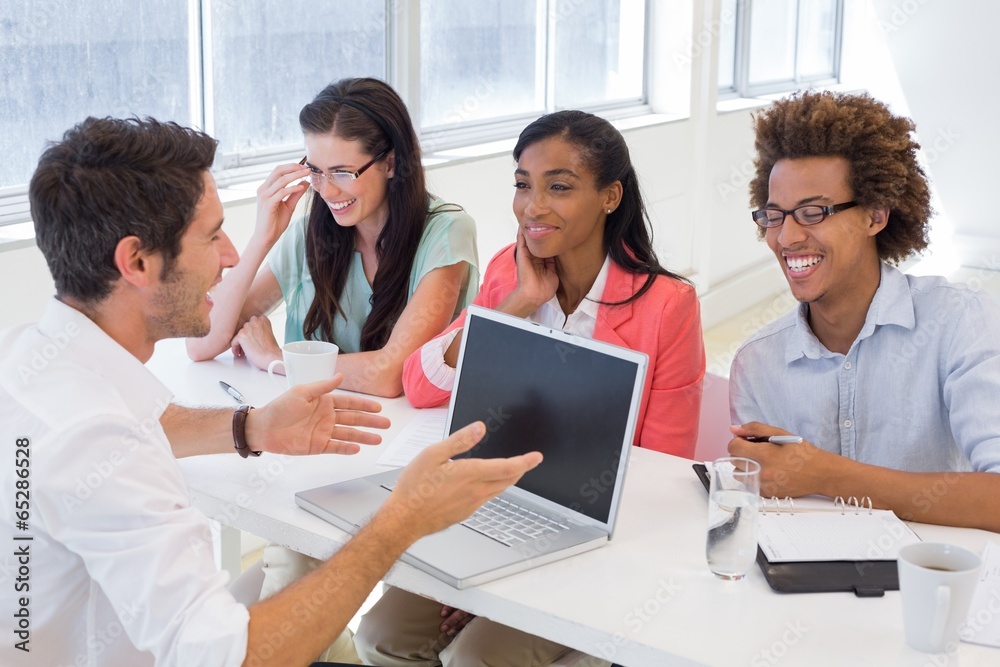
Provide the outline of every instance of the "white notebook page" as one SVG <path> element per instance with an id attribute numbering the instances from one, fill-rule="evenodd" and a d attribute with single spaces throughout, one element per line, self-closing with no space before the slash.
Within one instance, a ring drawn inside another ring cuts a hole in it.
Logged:
<path id="1" fill-rule="evenodd" d="M 764 512 L 758 514 L 758 542 L 770 562 L 803 561 L 830 561 L 895 560 L 902 546 L 920 541 L 909 527 L 888 510 L 862 510 L 858 512 L 801 512 L 796 514 Z"/>
<path id="2" fill-rule="evenodd" d="M 793 499 L 761 498 L 758 516 L 758 543 L 770 562 L 896 560 L 900 547 L 919 541 L 919 537 L 890 510 L 870 510 L 864 507 L 857 507 L 858 500 L 851 498 L 841 506 L 825 496 L 811 495 Z M 712 462 L 705 462 L 710 475 L 713 467 Z"/>

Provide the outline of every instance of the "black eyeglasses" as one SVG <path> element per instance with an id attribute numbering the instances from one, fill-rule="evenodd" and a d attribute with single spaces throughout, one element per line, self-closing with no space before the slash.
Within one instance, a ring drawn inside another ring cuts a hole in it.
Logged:
<path id="1" fill-rule="evenodd" d="M 389 151 L 387 150 L 380 153 L 367 163 L 354 172 L 342 171 L 324 172 L 311 168 L 309 179 L 314 188 L 318 188 L 324 178 L 332 184 L 339 186 L 346 185 L 352 182 L 358 178 L 373 165 L 387 155 Z M 306 158 L 303 158 L 300 164 L 305 164 Z"/>
<path id="2" fill-rule="evenodd" d="M 799 224 L 808 226 L 820 223 L 829 216 L 841 211 L 849 209 L 859 205 L 854 200 L 846 203 L 826 206 L 816 205 L 804 205 L 791 210 L 783 210 L 775 208 L 768 208 L 752 211 L 752 217 L 755 223 L 763 228 L 772 228 L 782 225 L 786 216 L 791 215 Z"/>

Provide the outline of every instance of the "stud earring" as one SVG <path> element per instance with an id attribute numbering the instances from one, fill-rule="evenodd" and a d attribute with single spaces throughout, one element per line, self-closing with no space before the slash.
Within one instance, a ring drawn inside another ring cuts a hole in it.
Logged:
<path id="1" fill-rule="evenodd" d="M 607 209 L 606 213 L 610 215 L 612 212 L 612 210 L 611 209 Z"/>

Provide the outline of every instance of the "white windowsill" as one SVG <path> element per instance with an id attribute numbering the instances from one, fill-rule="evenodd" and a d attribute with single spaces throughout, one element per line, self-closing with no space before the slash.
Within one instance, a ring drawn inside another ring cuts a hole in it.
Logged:
<path id="1" fill-rule="evenodd" d="M 35 245 L 33 224 L 29 221 L 28 221 L 0 227 L 0 253 L 7 251 L 11 251 Z"/>
<path id="2" fill-rule="evenodd" d="M 719 100 L 716 105 L 717 113 L 727 113 L 763 107 L 788 96 L 797 91 L 786 90 L 778 92 L 751 97 L 733 97 Z M 828 85 L 802 88 L 818 92 L 856 93 L 863 90 L 848 83 L 842 82 Z"/>

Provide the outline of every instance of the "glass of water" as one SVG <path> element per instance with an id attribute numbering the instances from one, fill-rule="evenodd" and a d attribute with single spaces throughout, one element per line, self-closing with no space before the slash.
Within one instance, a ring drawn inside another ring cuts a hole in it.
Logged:
<path id="1" fill-rule="evenodd" d="M 711 464 L 706 555 L 710 570 L 718 577 L 728 580 L 741 580 L 750 570 L 755 562 L 757 551 L 757 519 L 760 483 L 760 465 L 753 460 L 735 457 L 719 458 Z"/>

